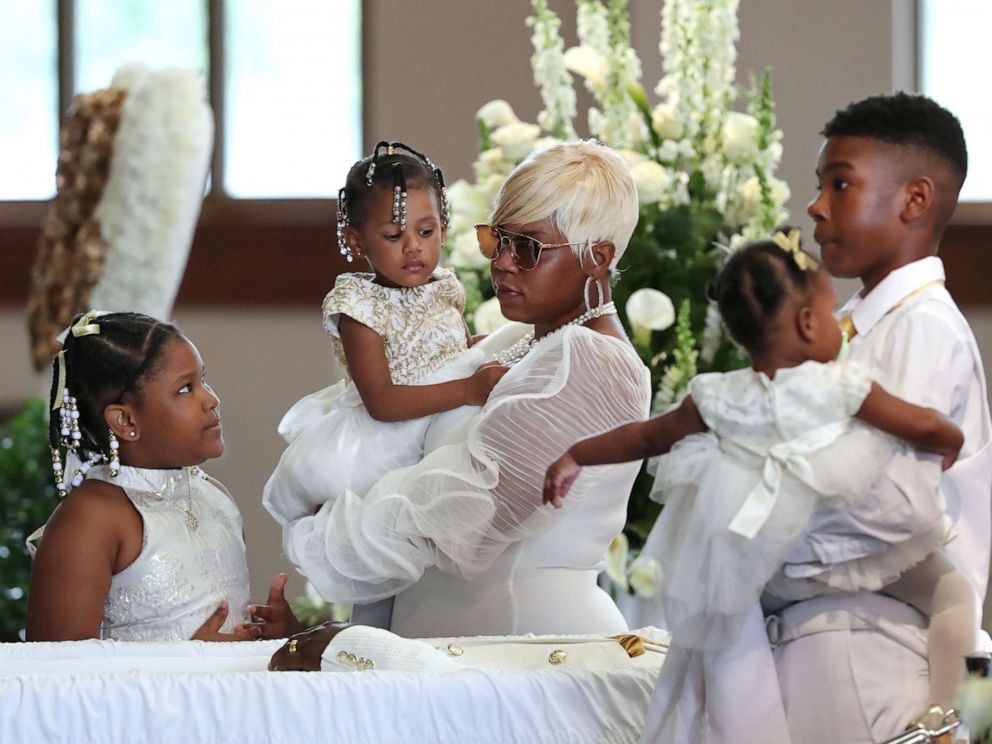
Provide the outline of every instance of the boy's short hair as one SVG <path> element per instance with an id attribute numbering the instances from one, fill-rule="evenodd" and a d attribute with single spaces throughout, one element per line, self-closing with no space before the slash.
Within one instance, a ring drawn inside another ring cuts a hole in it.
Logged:
<path id="1" fill-rule="evenodd" d="M 874 96 L 851 104 L 842 110 L 838 110 L 821 132 L 824 137 L 842 136 L 867 137 L 898 146 L 914 147 L 936 156 L 950 166 L 960 188 L 967 174 L 968 161 L 967 148 L 962 128 L 956 116 L 928 97 L 901 92 L 891 95 Z"/>
<path id="2" fill-rule="evenodd" d="M 500 189 L 491 218 L 492 225 L 523 224 L 551 218 L 569 243 L 578 243 L 571 250 L 581 262 L 591 245 L 599 241 L 612 241 L 616 250 L 610 269 L 615 268 L 626 248 L 639 216 L 639 202 L 636 188 L 629 169 L 623 159 L 609 147 L 592 141 L 579 141 L 554 146 L 533 155 L 516 167 Z"/>

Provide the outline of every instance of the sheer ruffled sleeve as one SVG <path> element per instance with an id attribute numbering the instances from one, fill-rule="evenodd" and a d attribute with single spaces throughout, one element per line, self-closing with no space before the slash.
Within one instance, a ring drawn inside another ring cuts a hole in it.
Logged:
<path id="1" fill-rule="evenodd" d="M 540 505 L 546 467 L 575 441 L 647 416 L 650 397 L 649 374 L 627 343 L 581 328 L 570 328 L 537 344 L 498 384 L 485 407 L 469 423 L 464 440 L 435 449 L 416 465 L 387 474 L 363 496 L 351 492 L 287 527 L 286 547 L 290 558 L 328 600 L 366 602 L 391 596 L 417 581 L 429 566 L 469 579 L 483 573 L 509 544 L 545 530 L 566 514 Z M 581 508 L 604 469 L 624 466 L 587 467 L 566 500 L 565 510 Z"/>

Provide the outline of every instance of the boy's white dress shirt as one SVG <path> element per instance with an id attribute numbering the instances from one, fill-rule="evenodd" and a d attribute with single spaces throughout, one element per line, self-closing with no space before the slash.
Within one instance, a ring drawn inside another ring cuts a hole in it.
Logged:
<path id="1" fill-rule="evenodd" d="M 979 609 L 988 585 L 992 522 L 992 435 L 984 370 L 973 333 L 943 284 L 944 268 L 940 258 L 928 257 L 893 271 L 865 297 L 855 296 L 838 312 L 841 317 L 850 313 L 856 333 L 849 345 L 849 357 L 867 363 L 878 375 L 878 381 L 891 393 L 918 405 L 935 408 L 949 416 L 963 430 L 965 442 L 957 463 L 943 474 L 941 484 L 954 531 L 945 551 L 977 591 Z M 786 637 L 795 639 L 777 646 L 775 656 L 793 740 L 807 742 L 857 741 L 890 738 L 928 703 L 925 620 L 909 607 L 881 594 L 827 595 L 795 606 L 785 613 Z M 797 564 L 812 560 L 846 560 L 915 528 L 912 524 L 895 522 L 891 514 L 852 513 L 846 525 L 844 514 L 814 514 L 806 538 L 793 557 Z"/>

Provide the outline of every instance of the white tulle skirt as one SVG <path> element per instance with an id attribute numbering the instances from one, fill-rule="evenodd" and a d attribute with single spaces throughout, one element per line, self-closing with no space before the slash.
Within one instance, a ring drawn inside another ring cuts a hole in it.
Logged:
<path id="1" fill-rule="evenodd" d="M 428 430 L 435 424 L 442 430 L 447 412 L 399 422 L 380 422 L 370 416 L 354 383 L 350 381 L 342 381 L 304 397 L 292 406 L 279 424 L 279 433 L 289 444 L 265 486 L 262 503 L 279 524 L 284 526 L 304 516 L 311 515 L 322 505 L 336 500 L 347 490 L 363 495 L 386 473 L 414 464 L 423 457 Z M 425 376 L 418 384 L 427 385 L 468 377 L 486 360 L 483 352 L 470 349 L 441 368 Z"/>

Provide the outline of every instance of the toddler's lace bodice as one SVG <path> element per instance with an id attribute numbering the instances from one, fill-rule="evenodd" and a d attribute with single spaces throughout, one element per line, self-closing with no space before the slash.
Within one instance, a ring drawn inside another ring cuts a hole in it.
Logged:
<path id="1" fill-rule="evenodd" d="M 322 307 L 325 328 L 332 337 L 336 355 L 343 366 L 347 364 L 340 339 L 339 320 L 342 313 L 369 327 L 383 338 L 392 383 L 400 385 L 416 384 L 422 377 L 440 368 L 467 348 L 466 329 L 462 314 L 465 306 L 465 294 L 453 271 L 439 267 L 428 284 L 407 288 L 391 288 L 374 283 L 372 273 L 348 273 L 339 275 L 333 288 L 324 299 Z"/>
<path id="2" fill-rule="evenodd" d="M 89 475 L 122 488 L 143 519 L 143 549 L 134 562 L 113 577 L 105 603 L 100 638 L 123 640 L 160 641 L 189 639 L 225 599 L 229 604 L 229 615 L 221 631 L 230 633 L 236 625 L 248 621 L 249 584 L 241 517 L 235 504 L 197 468 L 174 470 L 155 470 L 123 466 L 116 477 L 111 477 L 105 465 L 92 470 Z"/>

